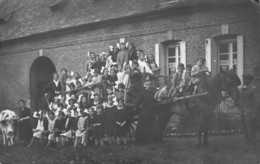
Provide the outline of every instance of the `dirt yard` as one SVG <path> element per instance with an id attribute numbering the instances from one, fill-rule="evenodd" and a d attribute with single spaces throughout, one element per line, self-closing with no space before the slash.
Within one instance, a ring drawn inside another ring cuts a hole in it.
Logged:
<path id="1" fill-rule="evenodd" d="M 81 148 L 74 150 L 71 145 L 68 145 L 63 148 L 47 148 L 39 142 L 31 148 L 25 148 L 21 142 L 16 141 L 14 147 L 6 147 L 0 146 L 0 164 L 18 164 L 22 163 L 27 164 L 78 164 L 85 164 L 89 163 L 94 164 L 146 164 L 150 163 L 159 164 L 260 164 L 260 136 L 258 139 L 256 152 L 249 152 L 245 150 L 242 135 L 234 135 L 232 136 L 210 137 L 210 146 L 206 148 L 200 148 L 196 147 L 195 138 L 166 138 L 164 142 L 159 144 L 145 145 L 111 146 L 97 147 L 89 147 L 85 149 Z"/>

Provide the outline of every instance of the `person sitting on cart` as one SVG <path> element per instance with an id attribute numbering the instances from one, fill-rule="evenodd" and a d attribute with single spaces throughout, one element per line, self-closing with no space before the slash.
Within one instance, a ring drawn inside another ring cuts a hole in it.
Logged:
<path id="1" fill-rule="evenodd" d="M 188 64 L 187 64 L 186 68 L 183 74 L 182 79 L 180 90 L 179 92 L 182 92 L 189 89 L 190 87 L 191 89 L 192 84 L 191 77 L 191 73 L 192 65 Z"/>
<path id="2" fill-rule="evenodd" d="M 205 88 L 203 83 L 205 82 L 206 78 L 209 74 L 208 68 L 205 65 L 205 59 L 203 58 L 199 58 L 198 60 L 197 58 L 197 62 L 196 65 L 193 66 L 191 70 L 191 79 L 194 85 L 194 89 L 193 94 L 195 94 L 199 92 L 199 89 L 201 89 L 201 93 L 205 92 Z"/>
<path id="3" fill-rule="evenodd" d="M 173 73 L 172 81 L 170 82 L 172 82 L 172 86 L 170 90 L 168 95 L 169 97 L 173 97 L 177 95 L 175 94 L 178 94 L 181 87 L 183 73 L 184 69 L 184 65 L 183 63 L 179 63 L 177 68 L 176 72 Z"/>

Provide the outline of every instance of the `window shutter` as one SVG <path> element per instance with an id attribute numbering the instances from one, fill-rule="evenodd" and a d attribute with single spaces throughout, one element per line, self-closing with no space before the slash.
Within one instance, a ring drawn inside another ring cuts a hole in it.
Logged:
<path id="1" fill-rule="evenodd" d="M 211 75 L 216 75 L 218 71 L 217 62 L 218 61 L 217 58 L 217 48 L 215 40 L 212 38 L 210 38 L 205 40 L 205 53 L 206 65 L 211 73 L 213 74 Z"/>
<path id="2" fill-rule="evenodd" d="M 237 69 L 237 73 L 240 79 L 242 80 L 242 76 L 244 72 L 244 50 L 243 41 L 243 37 L 242 35 L 238 35 L 237 38 L 237 46 L 238 60 Z"/>
<path id="3" fill-rule="evenodd" d="M 205 55 L 206 62 L 206 65 L 211 73 L 211 39 L 206 39 L 205 43 L 206 49 L 205 53 L 206 57 Z"/>
<path id="4" fill-rule="evenodd" d="M 186 42 L 185 41 L 181 41 L 180 44 L 180 56 L 181 54 L 180 59 L 180 63 L 183 63 L 185 66 L 186 68 Z"/>
<path id="5" fill-rule="evenodd" d="M 163 44 L 159 43 L 157 44 L 155 44 L 155 61 L 157 65 L 158 63 L 158 67 L 162 68 L 161 69 L 160 75 L 161 73 L 161 75 L 165 75 L 166 74 L 165 69 L 165 61 L 164 48 Z"/>

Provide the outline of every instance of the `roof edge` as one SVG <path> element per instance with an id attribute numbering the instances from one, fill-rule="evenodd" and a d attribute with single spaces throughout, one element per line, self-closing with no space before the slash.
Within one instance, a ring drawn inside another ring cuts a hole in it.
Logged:
<path id="1" fill-rule="evenodd" d="M 203 2 L 197 3 L 184 4 L 185 0 L 179 0 L 182 2 L 178 4 L 171 3 L 167 5 L 158 6 L 153 10 L 148 11 L 144 12 L 131 14 L 126 16 L 109 19 L 99 21 L 99 20 L 87 23 L 74 26 L 66 27 L 58 29 L 47 31 L 42 32 L 29 35 L 16 38 L 6 39 L 0 40 L 0 43 L 7 42 L 11 42 L 16 40 L 31 39 L 40 38 L 44 36 L 45 37 L 58 35 L 70 33 L 77 30 L 77 31 L 86 30 L 86 28 L 89 28 L 98 27 L 105 24 L 118 24 L 119 20 L 121 22 L 128 22 L 132 20 L 147 18 L 150 18 L 173 12 L 172 9 L 176 9 L 175 11 L 186 8 L 186 9 L 191 8 L 191 7 L 197 9 L 195 8 L 199 7 L 201 11 L 201 6 L 210 6 L 216 8 L 223 6 L 232 5 L 236 4 L 237 5 L 246 3 L 253 0 L 246 1 L 244 0 L 239 0 L 233 1 L 235 0 L 229 0 L 224 4 L 220 4 L 218 0 L 211 0 L 215 2 L 210 2 L 207 0 L 203 0 Z M 208 10 L 212 8 L 204 8 Z"/>

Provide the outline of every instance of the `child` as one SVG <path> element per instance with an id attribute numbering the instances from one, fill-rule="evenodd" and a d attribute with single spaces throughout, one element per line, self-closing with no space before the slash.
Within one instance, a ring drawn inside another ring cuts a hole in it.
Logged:
<path id="1" fill-rule="evenodd" d="M 57 144 L 61 144 L 60 141 L 61 141 L 61 137 L 60 135 L 65 132 L 65 122 L 66 120 L 64 119 L 65 115 L 62 111 L 58 114 L 58 117 L 55 122 L 54 127 L 54 137 Z"/>
<path id="2" fill-rule="evenodd" d="M 100 82 L 101 82 L 101 75 L 99 75 L 100 71 L 98 69 L 94 69 L 94 71 L 92 81 L 93 84 Z"/>
<path id="3" fill-rule="evenodd" d="M 60 101 L 59 97 L 57 96 L 55 96 L 54 99 L 54 101 L 49 104 L 49 109 L 55 111 L 57 110 L 57 106 Z"/>
<path id="4" fill-rule="evenodd" d="M 173 73 L 172 82 L 172 86 L 170 90 L 168 95 L 169 97 L 173 97 L 178 93 L 181 86 L 183 73 L 184 69 L 184 64 L 180 63 L 179 62 L 177 69 L 177 71 Z"/>
<path id="5" fill-rule="evenodd" d="M 115 114 L 116 106 L 113 105 L 113 98 L 112 96 L 108 96 L 107 105 L 104 110 L 105 114 L 104 112 L 105 120 L 105 134 L 107 135 L 109 142 L 109 144 L 115 143 Z"/>
<path id="6" fill-rule="evenodd" d="M 126 122 L 127 124 L 127 111 L 124 107 L 123 105 L 124 101 L 121 99 L 118 100 L 117 110 L 115 112 L 115 117 L 116 129 L 115 127 L 117 139 L 117 144 L 121 144 L 120 143 L 122 140 L 125 145 L 127 143 L 126 139 L 127 129 Z"/>
<path id="7" fill-rule="evenodd" d="M 190 87 L 192 82 L 191 81 L 191 71 L 192 65 L 188 64 L 187 63 L 186 69 L 183 74 L 182 79 L 182 81 L 180 87 L 180 91 L 178 92 L 183 92 L 184 90 L 189 88 Z"/>
<path id="8" fill-rule="evenodd" d="M 125 42 L 121 42 L 123 43 L 120 43 L 120 47 L 121 49 L 118 54 L 117 57 L 117 64 L 120 65 L 129 64 L 127 63 L 128 61 L 128 57 L 129 51 L 127 50 Z"/>
<path id="9" fill-rule="evenodd" d="M 101 80 L 104 82 L 105 86 L 105 88 L 110 84 L 108 83 L 109 77 L 109 72 L 107 68 L 106 67 L 103 71 L 103 75 Z"/>
<path id="10" fill-rule="evenodd" d="M 78 88 L 82 87 L 83 83 L 83 81 L 81 77 L 78 72 L 75 72 L 74 76 L 76 84 L 76 88 Z"/>
<path id="11" fill-rule="evenodd" d="M 110 87 L 107 87 L 106 92 L 107 90 L 107 96 L 111 96 L 110 95 L 115 97 L 112 86 L 108 86 Z"/>
<path id="12" fill-rule="evenodd" d="M 99 143 L 102 147 L 103 145 L 104 129 L 104 117 L 102 109 L 102 105 L 98 105 L 97 108 L 97 113 L 94 117 L 93 124 L 93 134 L 95 138 L 95 145 L 97 146 Z"/>
<path id="13" fill-rule="evenodd" d="M 83 95 L 81 98 L 80 102 L 79 103 L 79 107 L 80 111 L 85 111 L 85 109 L 88 114 L 88 110 L 87 109 L 92 106 L 88 103 L 88 99 L 86 95 Z"/>
<path id="14" fill-rule="evenodd" d="M 85 84 L 84 85 L 84 86 L 88 86 L 92 84 L 93 84 L 93 75 L 89 74 L 88 75 L 87 80 Z"/>
<path id="15" fill-rule="evenodd" d="M 118 90 L 115 94 L 117 101 L 119 99 L 123 99 L 125 103 L 125 93 L 126 95 L 125 89 L 125 85 L 123 83 L 119 83 L 118 86 Z"/>
<path id="16" fill-rule="evenodd" d="M 102 104 L 102 102 L 100 98 L 100 95 L 98 94 L 94 94 L 94 99 L 90 104 L 90 105 L 94 110 L 95 111 L 96 111 L 96 107 L 98 104 Z"/>
<path id="17" fill-rule="evenodd" d="M 150 54 L 148 55 L 147 56 L 147 61 L 148 67 L 152 70 L 154 77 L 153 84 L 154 88 L 160 87 L 159 86 L 159 82 L 160 72 L 161 70 L 156 63 L 154 57 L 154 55 Z"/>
<path id="18" fill-rule="evenodd" d="M 35 121 L 36 125 L 35 123 L 36 127 L 33 130 L 33 136 L 32 140 L 31 140 L 29 145 L 26 147 L 31 147 L 33 143 L 36 139 L 43 139 L 44 137 L 44 132 L 48 131 L 48 121 L 46 116 L 46 112 L 44 110 L 43 113 L 42 111 L 40 115 L 39 113 L 37 114 L 36 115 L 37 119 L 35 120 L 36 122 Z"/>
<path id="19" fill-rule="evenodd" d="M 82 113 L 81 111 L 81 117 L 79 117 L 77 124 L 77 128 L 78 128 L 76 132 L 76 136 L 74 144 L 74 148 L 76 148 L 79 140 L 81 139 L 81 145 L 82 143 L 85 147 L 87 145 L 87 141 L 86 143 L 87 137 L 87 133 L 86 129 L 87 125 L 87 117 L 88 119 L 87 113 L 83 111 Z"/>
<path id="20" fill-rule="evenodd" d="M 117 75 L 118 83 L 123 83 L 125 72 L 123 69 L 123 66 L 121 65 L 118 66 L 118 71 Z"/>
<path id="21" fill-rule="evenodd" d="M 91 106 L 88 110 L 88 116 L 89 116 L 88 120 L 89 122 L 88 123 L 90 128 L 88 128 L 88 142 L 89 140 L 92 144 L 93 136 L 93 127 L 94 129 L 93 125 L 95 113 L 94 114 L 94 110 Z"/>
<path id="22" fill-rule="evenodd" d="M 48 136 L 48 140 L 47 147 L 48 147 L 55 141 L 54 134 L 54 125 L 56 120 L 54 112 L 50 111 L 48 114 L 48 134 L 49 132 Z"/>
<path id="23" fill-rule="evenodd" d="M 76 74 L 72 71 L 71 70 L 69 74 L 68 75 L 68 79 L 67 77 L 66 83 L 68 88 L 66 90 L 68 91 L 72 89 L 70 85 L 72 85 L 73 84 L 76 88 L 76 80 L 74 76 Z"/>
<path id="24" fill-rule="evenodd" d="M 69 110 L 67 113 L 67 117 L 63 120 L 65 120 L 64 132 L 60 134 L 61 138 L 61 146 L 64 146 L 66 141 L 70 140 L 71 142 L 74 136 L 76 128 L 77 129 L 76 125 L 77 126 L 76 118 L 71 116 L 71 112 Z"/>
<path id="25" fill-rule="evenodd" d="M 56 118 L 57 117 L 58 117 L 59 112 L 62 111 L 64 112 L 64 105 L 62 103 L 58 103 L 57 105 L 57 109 L 56 110 L 52 110 L 54 113 Z"/>
<path id="26" fill-rule="evenodd" d="M 66 112 L 63 113 L 67 114 L 68 111 L 70 111 L 72 115 L 73 116 L 74 116 L 74 112 L 78 110 L 79 106 L 78 103 L 74 103 L 76 102 L 75 99 L 70 99 L 69 102 L 69 104 L 68 104 Z"/>
<path id="27" fill-rule="evenodd" d="M 96 58 L 96 62 L 92 65 L 91 69 L 97 70 L 98 72 L 99 74 L 104 66 L 105 68 L 105 61 L 100 61 L 103 60 L 103 54 L 99 55 L 101 56 L 97 55 Z"/>
<path id="28" fill-rule="evenodd" d="M 96 60 L 95 56 L 96 56 L 94 52 L 90 52 L 89 57 L 89 58 L 86 63 L 86 68 L 85 69 L 87 73 L 91 71 L 91 68 L 96 61 L 95 58 Z"/>
<path id="29" fill-rule="evenodd" d="M 108 77 L 108 81 L 109 85 L 114 86 L 116 85 L 116 81 L 118 80 L 115 69 L 111 69 L 110 72 L 110 76 Z"/>
<path id="30" fill-rule="evenodd" d="M 129 87 L 129 79 L 131 71 L 131 67 L 128 65 L 125 66 L 125 71 L 123 81 L 122 83 L 125 85 L 126 89 L 130 88 Z"/>
<path id="31" fill-rule="evenodd" d="M 136 97 L 138 94 L 143 88 L 142 74 L 141 72 L 138 68 L 138 63 L 135 61 L 133 61 L 133 68 L 129 78 L 130 82 L 129 84 L 130 86 L 128 89 L 127 98 L 125 99 L 133 101 Z"/>
<path id="32" fill-rule="evenodd" d="M 203 58 L 199 58 L 197 61 L 196 65 L 193 66 L 191 70 L 191 79 L 194 85 L 194 89 L 193 94 L 196 94 L 198 91 L 198 87 L 201 82 L 206 79 L 206 76 L 204 75 L 208 75 L 208 69 L 205 65 L 205 59 Z M 203 85 L 202 87 L 203 91 L 204 91 Z"/>
<path id="33" fill-rule="evenodd" d="M 107 56 L 105 68 L 110 68 L 110 66 L 111 66 L 113 62 L 112 55 L 113 51 L 112 53 L 113 49 L 113 46 L 111 51 L 106 51 L 106 56 Z"/>
<path id="34" fill-rule="evenodd" d="M 142 74 L 143 73 L 148 73 L 153 74 L 153 73 L 146 62 L 146 56 L 142 50 L 138 50 L 139 54 L 138 65 L 139 63 L 139 68 Z"/>

